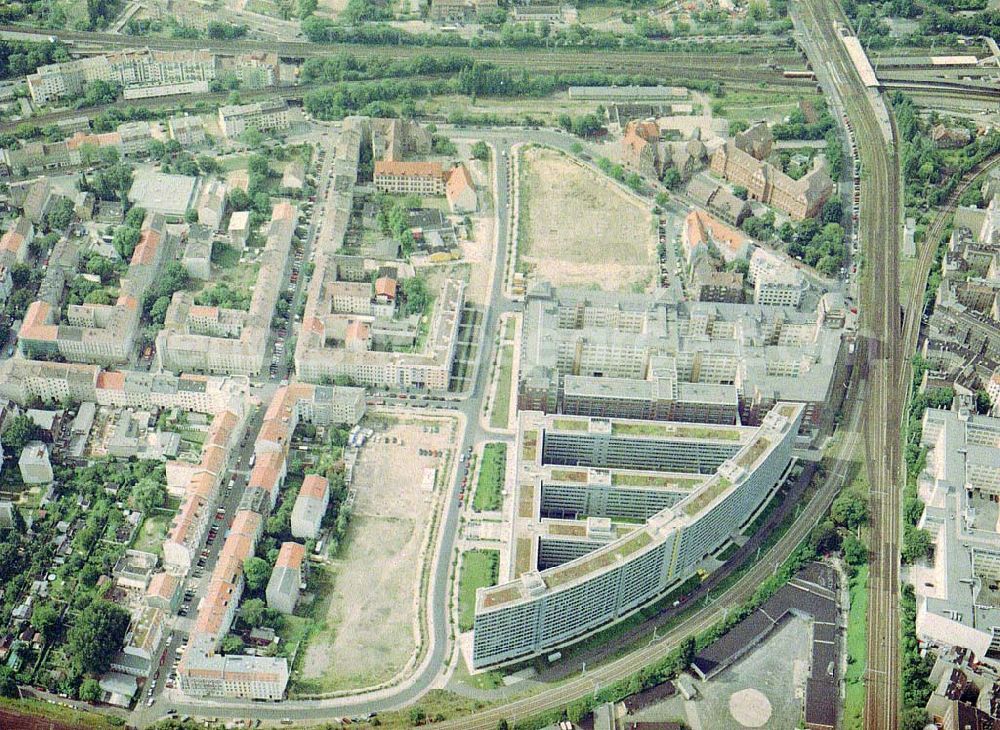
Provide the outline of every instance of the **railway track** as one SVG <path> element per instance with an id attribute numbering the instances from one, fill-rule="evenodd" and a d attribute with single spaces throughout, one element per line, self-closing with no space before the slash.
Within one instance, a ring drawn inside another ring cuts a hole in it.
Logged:
<path id="1" fill-rule="evenodd" d="M 287 58 L 325 57 L 347 53 L 359 58 L 402 59 L 423 56 L 441 57 L 451 55 L 464 55 L 500 64 L 511 63 L 521 66 L 534 66 L 537 62 L 552 63 L 556 60 L 576 66 L 588 57 L 599 56 L 612 66 L 627 63 L 661 66 L 669 64 L 691 64 L 695 61 L 698 68 L 732 68 L 738 59 L 759 60 L 779 66 L 802 65 L 802 55 L 793 47 L 736 53 L 694 50 L 690 51 L 630 50 L 567 47 L 551 49 L 470 48 L 465 46 L 376 45 L 343 43 L 325 44 L 303 41 L 285 41 L 190 39 L 179 39 L 79 31 L 34 29 L 26 26 L 0 25 L 0 35 L 32 37 L 39 41 L 52 37 L 75 46 L 91 45 L 105 49 L 146 48 L 161 50 L 208 50 L 222 54 L 261 53 L 274 53 Z"/>
<path id="2" fill-rule="evenodd" d="M 871 525 L 866 684 L 864 727 L 868 730 L 893 730 L 898 727 L 900 702 L 899 555 L 901 513 L 899 484 L 902 473 L 901 426 L 905 394 L 898 389 L 899 373 L 906 366 L 900 339 L 897 260 L 899 249 L 901 201 L 900 171 L 896 152 L 898 140 L 891 112 L 889 116 L 889 140 L 885 139 L 875 106 L 885 102 L 865 87 L 840 38 L 838 27 L 848 25 L 837 3 L 826 0 L 804 0 L 799 3 L 811 38 L 839 93 L 855 134 L 864 172 L 861 182 L 860 236 L 867 259 L 862 287 L 862 330 L 867 338 L 867 366 L 869 370 L 869 396 L 866 401 L 865 430 Z"/>

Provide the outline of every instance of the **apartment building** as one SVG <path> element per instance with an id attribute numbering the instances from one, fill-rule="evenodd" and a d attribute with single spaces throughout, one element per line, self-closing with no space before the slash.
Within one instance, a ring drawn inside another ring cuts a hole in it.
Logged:
<path id="1" fill-rule="evenodd" d="M 475 668 L 485 668 L 550 652 L 620 620 L 689 578 L 762 508 L 786 475 L 803 410 L 800 404 L 778 403 L 755 429 L 646 422 L 572 419 L 563 425 L 534 413 L 520 413 L 517 447 L 517 518 L 513 521 L 512 548 L 499 585 L 477 591 L 471 662 Z M 586 524 L 544 530 L 549 539 L 534 540 L 524 524 L 540 514 L 538 473 L 566 483 L 588 483 L 589 475 L 577 476 L 584 464 L 563 464 L 579 457 L 596 469 L 619 470 L 618 483 L 655 484 L 654 474 L 642 480 L 636 469 L 667 473 L 666 493 L 675 490 L 679 499 L 648 517 L 642 526 L 615 525 L 613 517 L 588 517 Z M 674 474 L 704 475 L 683 484 Z M 583 544 L 571 545 L 574 532 Z M 606 458 L 599 443 L 609 447 Z"/>
<path id="2" fill-rule="evenodd" d="M 26 403 L 35 399 L 54 404 L 63 400 L 92 401 L 105 406 L 143 410 L 158 408 L 173 408 L 204 413 L 216 413 L 245 398 L 249 385 L 244 378 L 216 378 L 193 374 L 154 373 L 128 370 L 106 371 L 95 365 L 33 360 L 16 357 L 5 360 L 0 366 L 0 394 L 19 403 Z"/>
<path id="3" fill-rule="evenodd" d="M 357 383 L 375 387 L 447 391 L 449 384 L 451 367 L 457 347 L 459 326 L 464 302 L 465 283 L 451 279 L 445 280 L 435 300 L 428 334 L 423 350 L 414 354 L 374 350 L 371 338 L 352 338 L 350 347 L 330 346 L 328 340 L 337 326 L 337 316 L 331 313 L 320 317 L 312 312 L 332 312 L 332 306 L 322 304 L 331 300 L 331 290 L 336 288 L 336 281 L 323 281 L 324 275 L 332 270 L 317 268 L 310 286 L 310 294 L 295 354 L 296 370 L 303 380 L 314 382 L 345 375 Z M 366 284 L 369 298 L 372 289 Z"/>
<path id="4" fill-rule="evenodd" d="M 10 267 L 17 263 L 22 263 L 27 259 L 29 245 L 34 238 L 34 226 L 31 220 L 25 216 L 19 216 L 13 224 L 0 238 L 0 264 Z"/>
<path id="5" fill-rule="evenodd" d="M 179 673 L 180 688 L 187 694 L 197 697 L 225 697 L 245 699 L 277 701 L 283 699 L 289 676 L 286 658 L 272 658 L 259 656 L 225 655 L 204 652 L 192 643 L 192 648 L 184 658 Z"/>
<path id="6" fill-rule="evenodd" d="M 287 101 L 280 99 L 271 99 L 242 105 L 228 105 L 220 107 L 218 111 L 218 121 L 223 134 L 230 139 L 237 137 L 248 129 L 255 129 L 261 132 L 283 131 L 288 129 L 290 125 Z"/>
<path id="7" fill-rule="evenodd" d="M 168 130 L 170 137 L 184 148 L 192 147 L 205 143 L 206 139 L 204 122 L 200 116 L 195 115 L 173 116 L 168 121 Z"/>
<path id="8" fill-rule="evenodd" d="M 662 170 L 662 158 L 660 146 L 660 131 L 656 122 L 651 120 L 644 121 L 632 120 L 627 123 L 624 130 L 622 141 L 623 160 L 627 168 L 647 177 L 658 178 Z"/>
<path id="9" fill-rule="evenodd" d="M 256 544 L 262 533 L 264 519 L 273 508 L 276 492 L 284 475 L 290 439 L 300 420 L 316 423 L 354 422 L 364 413 L 364 390 L 357 388 L 337 388 L 295 383 L 278 389 L 267 408 L 254 448 L 256 459 L 244 497 L 237 511 L 209 583 L 207 594 L 199 606 L 188 650 L 178 668 L 180 686 L 185 692 L 197 696 L 213 696 L 281 700 L 288 680 L 287 660 L 280 658 L 222 656 L 216 653 L 220 640 L 228 631 L 235 616 L 244 586 L 243 561 L 254 554 Z M 300 570 L 304 552 L 301 546 L 289 547 L 285 544 L 278 561 L 284 577 L 278 593 L 268 588 L 268 598 L 275 597 L 279 604 L 286 606 L 292 593 L 286 582 L 294 577 L 295 564 Z M 215 511 L 210 501 L 205 501 L 210 511 Z M 200 545 L 201 537 L 192 544 Z M 295 584 L 296 593 L 301 578 Z"/>
<path id="10" fill-rule="evenodd" d="M 207 83 L 216 78 L 218 67 L 217 56 L 206 51 L 153 51 L 147 49 L 119 52 L 38 67 L 35 73 L 27 76 L 28 89 L 35 104 L 42 104 L 81 94 L 88 83 L 99 80 L 117 84 L 125 90 L 159 86 L 179 88 L 185 91 L 208 89 Z"/>
<path id="11" fill-rule="evenodd" d="M 754 288 L 754 303 L 762 305 L 800 307 L 804 294 L 808 292 L 809 286 L 804 274 L 792 264 L 790 260 L 758 246 L 750 257 L 748 277 Z"/>
<path id="12" fill-rule="evenodd" d="M 328 507 L 330 494 L 328 479 L 314 474 L 306 476 L 296 498 L 291 517 L 291 531 L 293 536 L 302 539 L 309 539 L 314 538 L 318 535 L 321 523 Z"/>
<path id="13" fill-rule="evenodd" d="M 799 180 L 795 180 L 769 163 L 760 161 L 751 154 L 740 149 L 732 140 L 712 154 L 710 168 L 713 173 L 722 177 L 731 183 L 746 188 L 749 197 L 776 208 L 787 214 L 795 221 L 817 216 L 834 191 L 834 185 L 828 174 L 824 165 L 817 166 Z"/>
<path id="14" fill-rule="evenodd" d="M 459 164 L 451 170 L 447 177 L 445 193 L 451 212 L 458 214 L 464 214 L 474 212 L 478 209 L 478 199 L 475 186 L 469 171 L 464 164 Z"/>
<path id="15" fill-rule="evenodd" d="M 412 162 L 376 160 L 374 164 L 374 183 L 377 190 L 391 194 L 445 195 L 445 173 L 440 163 L 434 162 Z"/>
<path id="16" fill-rule="evenodd" d="M 202 450 L 200 463 L 191 472 L 184 489 L 184 497 L 180 507 L 173 518 L 163 545 L 163 562 L 168 568 L 181 573 L 186 573 L 194 562 L 197 551 L 215 514 L 219 489 L 232 460 L 234 447 L 239 440 L 245 425 L 242 410 L 227 410 L 219 413 L 214 417 Z"/>
<path id="17" fill-rule="evenodd" d="M 265 592 L 268 607 L 288 615 L 292 614 L 299 597 L 300 587 L 303 581 L 302 573 L 305 554 L 305 549 L 303 545 L 293 542 L 286 542 L 282 544 Z"/>
<path id="18" fill-rule="evenodd" d="M 753 305 L 674 301 L 666 291 L 653 296 L 554 288 L 542 284 L 529 291 L 525 305 L 517 380 L 519 409 L 598 416 L 681 420 L 756 425 L 778 400 L 801 402 L 806 406 L 802 424 L 805 436 L 831 428 L 831 404 L 837 399 L 849 362 L 843 318 Z"/>

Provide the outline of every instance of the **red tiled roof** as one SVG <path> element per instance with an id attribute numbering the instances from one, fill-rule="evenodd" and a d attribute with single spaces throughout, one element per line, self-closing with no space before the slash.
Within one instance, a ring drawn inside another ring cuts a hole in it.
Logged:
<path id="1" fill-rule="evenodd" d="M 420 162 L 386 161 L 374 162 L 374 176 L 409 177 L 432 177 L 443 178 L 444 173 L 441 164 L 436 162 Z"/>
<path id="2" fill-rule="evenodd" d="M 282 568 L 299 569 L 303 561 L 305 554 L 305 549 L 303 545 L 295 542 L 285 542 L 281 546 L 275 565 L 275 569 Z"/>

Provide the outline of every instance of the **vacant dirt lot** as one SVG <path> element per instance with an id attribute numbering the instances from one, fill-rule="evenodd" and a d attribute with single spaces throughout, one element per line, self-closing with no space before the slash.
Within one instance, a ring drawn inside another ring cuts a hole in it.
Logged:
<path id="1" fill-rule="evenodd" d="M 535 278 L 566 286 L 596 285 L 606 290 L 618 290 L 646 284 L 654 274 L 655 241 L 651 213 L 610 182 L 553 150 L 541 148 L 529 148 L 522 153 L 520 167 L 521 184 L 519 261 L 525 263 Z"/>
<path id="2" fill-rule="evenodd" d="M 388 680 L 405 666 L 415 648 L 415 630 L 417 583 L 422 564 L 421 550 L 439 489 L 430 492 L 422 490 L 424 468 L 442 468 L 451 444 L 455 422 L 451 419 L 402 419 L 390 421 L 370 417 L 376 438 L 363 448 L 354 474 L 357 493 L 348 540 L 333 564 L 331 595 L 317 597 L 326 604 L 325 628 L 310 641 L 301 669 L 306 689 L 328 691 L 369 686 Z M 419 454 L 420 449 L 442 452 L 440 457 Z"/>

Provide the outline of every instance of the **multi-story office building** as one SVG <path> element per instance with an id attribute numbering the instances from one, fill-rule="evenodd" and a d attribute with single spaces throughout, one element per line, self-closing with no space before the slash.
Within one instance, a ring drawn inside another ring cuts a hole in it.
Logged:
<path id="1" fill-rule="evenodd" d="M 516 511 L 507 562 L 502 560 L 502 584 L 477 591 L 472 651 L 472 666 L 482 668 L 538 655 L 569 643 L 622 618 L 686 580 L 753 518 L 788 472 L 803 405 L 779 402 L 755 428 L 652 422 L 545 417 L 535 413 L 520 413 L 517 448 Z M 552 523 L 539 530 L 528 525 L 541 517 L 543 509 L 576 516 L 589 509 L 587 522 Z M 615 523 L 615 517 L 646 517 L 642 526 Z"/>
<path id="2" fill-rule="evenodd" d="M 793 265 L 791 261 L 762 248 L 756 248 L 750 257 L 748 275 L 750 281 L 754 287 L 754 303 L 762 305 L 798 307 L 809 287 L 804 274 Z"/>
<path id="3" fill-rule="evenodd" d="M 831 406 L 848 365 L 842 318 L 797 312 L 790 309 L 735 304 L 673 301 L 665 291 L 653 296 L 552 288 L 545 284 L 530 290 L 525 305 L 518 374 L 518 408 L 551 413 L 729 423 L 757 424 L 778 399 L 805 403 L 804 433 L 832 426 Z"/>
<path id="4" fill-rule="evenodd" d="M 241 105 L 229 105 L 220 107 L 218 111 L 218 118 L 220 127 L 224 135 L 228 138 L 233 138 L 238 136 L 248 129 L 255 129 L 261 132 L 281 131 L 289 129 L 288 105 L 283 99 L 272 99 Z"/>
<path id="5" fill-rule="evenodd" d="M 935 543 L 933 561 L 928 565 L 913 566 L 911 578 L 917 594 L 916 634 L 922 641 L 941 647 L 959 646 L 971 649 L 979 660 L 997 664 L 996 656 L 1000 650 L 1000 600 L 996 588 L 1000 581 L 1000 542 L 996 506 L 1000 496 L 1000 419 L 974 415 L 963 407 L 959 410 L 925 410 L 920 444 L 929 449 L 925 469 L 918 477 L 918 490 L 925 507 L 919 526 L 930 531 Z"/>
<path id="6" fill-rule="evenodd" d="M 751 154 L 741 149 L 731 140 L 715 152 L 711 159 L 710 170 L 732 183 L 746 188 L 749 197 L 779 209 L 796 221 L 814 217 L 820 213 L 824 204 L 833 193 L 834 185 L 823 165 L 817 166 L 799 180 L 795 180 L 769 163 L 760 161 Z"/>

